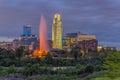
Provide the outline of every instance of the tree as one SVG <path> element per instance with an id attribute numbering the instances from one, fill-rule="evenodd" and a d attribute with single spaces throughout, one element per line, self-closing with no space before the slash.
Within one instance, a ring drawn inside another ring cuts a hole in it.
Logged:
<path id="1" fill-rule="evenodd" d="M 0 58 L 6 58 L 7 54 L 7 50 L 5 49 L 0 49 Z"/>
<path id="2" fill-rule="evenodd" d="M 104 68 L 106 69 L 105 72 L 109 75 L 107 76 L 114 77 L 119 76 L 120 74 L 120 52 L 118 51 L 109 51 L 109 53 L 107 55 L 106 61 L 104 63 Z"/>
<path id="3" fill-rule="evenodd" d="M 0 48 L 0 59 L 3 58 L 9 58 L 14 59 L 15 57 L 15 52 L 13 50 L 9 50 L 3 49 Z"/>
<path id="4" fill-rule="evenodd" d="M 6 57 L 8 58 L 15 59 L 15 51 L 11 50 L 7 50 L 7 54 Z"/>
<path id="5" fill-rule="evenodd" d="M 94 66 L 90 64 L 86 66 L 85 71 L 85 72 L 92 73 L 94 72 Z"/>
<path id="6" fill-rule="evenodd" d="M 51 64 L 53 60 L 53 59 L 50 53 L 48 53 L 45 58 L 45 59 L 47 63 L 47 64 Z"/>
<path id="7" fill-rule="evenodd" d="M 15 50 L 16 56 L 19 60 L 23 55 L 24 51 L 24 47 L 20 46 L 22 47 L 20 47 Z"/>
<path id="8" fill-rule="evenodd" d="M 75 60 L 77 60 L 80 52 L 79 46 L 75 45 L 75 47 L 74 45 L 71 51 L 72 54 Z"/>
<path id="9" fill-rule="evenodd" d="M 100 52 L 99 51 L 99 56 L 102 58 L 106 58 L 107 57 L 107 53 L 110 51 L 108 51 L 103 48 L 102 48 Z"/>

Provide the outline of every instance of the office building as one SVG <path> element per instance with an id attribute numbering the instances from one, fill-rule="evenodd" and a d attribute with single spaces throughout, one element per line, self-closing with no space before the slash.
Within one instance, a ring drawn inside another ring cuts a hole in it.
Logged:
<path id="1" fill-rule="evenodd" d="M 25 26 L 23 28 L 23 33 L 20 37 L 20 42 L 21 46 L 24 46 L 26 50 L 30 50 L 29 49 L 31 50 L 32 48 L 34 51 L 35 47 L 33 48 L 33 44 L 34 46 L 37 42 L 38 44 L 38 40 L 37 36 L 31 33 L 31 28 L 33 28 L 29 25 Z M 36 45 L 36 47 L 37 47 L 37 46 Z"/>
<path id="2" fill-rule="evenodd" d="M 2 41 L 4 42 L 0 42 L 0 48 L 2 48 L 8 50 L 12 50 L 13 48 L 12 42 L 6 42 Z"/>
<path id="3" fill-rule="evenodd" d="M 31 34 L 31 25 L 24 25 L 23 30 L 23 35 L 30 36 Z"/>
<path id="4" fill-rule="evenodd" d="M 13 47 L 13 49 L 19 48 L 21 46 L 20 41 L 19 39 L 15 39 L 12 41 Z"/>
<path id="5" fill-rule="evenodd" d="M 64 45 L 72 45 L 76 44 L 77 40 L 78 33 L 67 33 L 64 37 Z"/>
<path id="6" fill-rule="evenodd" d="M 77 33 L 67 33 L 65 37 L 64 36 L 65 42 L 64 46 L 65 48 L 69 47 L 67 48 L 71 48 L 75 45 L 78 45 L 80 49 L 84 51 L 89 50 L 93 50 L 97 51 L 97 48 L 98 42 L 95 35 L 91 35 L 85 34 L 79 32 Z"/>
<path id="7" fill-rule="evenodd" d="M 52 27 L 52 36 L 53 48 L 62 49 L 62 24 L 61 15 L 60 14 L 56 14 L 55 13 L 53 22 Z"/>

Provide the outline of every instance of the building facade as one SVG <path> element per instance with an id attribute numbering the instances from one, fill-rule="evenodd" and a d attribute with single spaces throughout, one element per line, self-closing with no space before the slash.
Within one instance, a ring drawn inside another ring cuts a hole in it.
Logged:
<path id="1" fill-rule="evenodd" d="M 8 50 L 12 50 L 13 49 L 13 45 L 12 42 L 0 42 L 0 48 L 2 48 Z"/>
<path id="2" fill-rule="evenodd" d="M 98 42 L 95 35 L 81 34 L 79 34 L 77 38 L 77 44 L 79 45 L 80 49 L 86 51 L 84 50 L 92 51 L 90 50 L 94 51 L 97 51 Z"/>
<path id="3" fill-rule="evenodd" d="M 55 14 L 54 17 L 52 27 L 52 36 L 53 48 L 63 49 L 62 48 L 62 24 L 61 15 L 59 14 Z"/>
<path id="4" fill-rule="evenodd" d="M 30 36 L 31 34 L 31 27 L 32 29 L 31 25 L 24 25 L 23 30 L 23 35 L 25 35 Z"/>
<path id="5" fill-rule="evenodd" d="M 13 47 L 13 49 L 19 48 L 21 46 L 20 41 L 19 39 L 15 39 L 12 41 Z"/>
<path id="6" fill-rule="evenodd" d="M 72 46 L 77 45 L 79 46 L 80 50 L 86 51 L 87 50 L 92 50 L 97 51 L 98 42 L 95 35 L 93 35 L 83 34 L 79 32 L 77 33 L 67 33 L 65 37 L 64 38 L 65 42 L 64 46 L 67 50 L 67 48 L 71 48 Z"/>
<path id="7" fill-rule="evenodd" d="M 117 48 L 116 47 L 104 46 L 99 46 L 97 47 L 98 51 L 106 50 L 110 51 L 108 50 L 117 50 Z"/>
<path id="8" fill-rule="evenodd" d="M 73 45 L 77 43 L 77 39 L 78 33 L 67 33 L 64 38 L 64 45 Z"/>
<path id="9" fill-rule="evenodd" d="M 31 33 L 31 26 L 29 25 L 27 25 L 23 27 L 23 33 L 20 37 L 20 42 L 21 46 L 24 46 L 25 48 L 25 50 L 34 50 L 35 49 L 34 44 L 35 46 L 37 42 L 38 44 L 38 40 L 37 36 Z M 37 49 L 37 46 L 36 47 Z"/>
<path id="10" fill-rule="evenodd" d="M 97 49 L 98 41 L 96 39 L 92 39 L 90 40 L 86 40 L 78 41 L 78 45 L 81 50 L 86 51 L 97 51 Z"/>

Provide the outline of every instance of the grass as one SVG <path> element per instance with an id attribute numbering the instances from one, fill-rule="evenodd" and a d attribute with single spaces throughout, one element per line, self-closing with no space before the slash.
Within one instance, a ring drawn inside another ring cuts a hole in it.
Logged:
<path id="1" fill-rule="evenodd" d="M 32 79 L 32 77 L 25 79 L 28 80 L 80 80 L 79 76 L 72 76 L 60 75 L 43 75 L 39 76 L 35 77 L 37 78 L 33 77 Z"/>
<path id="2" fill-rule="evenodd" d="M 116 77 L 112 78 L 108 76 L 105 75 L 107 74 L 103 71 L 99 71 L 101 72 L 95 72 L 90 75 L 89 75 L 82 79 L 80 80 L 120 80 L 120 77 Z"/>

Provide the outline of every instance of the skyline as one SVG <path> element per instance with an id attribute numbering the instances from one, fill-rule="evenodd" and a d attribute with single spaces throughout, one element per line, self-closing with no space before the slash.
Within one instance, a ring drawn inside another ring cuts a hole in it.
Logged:
<path id="1" fill-rule="evenodd" d="M 63 29 L 63 33 L 75 32 L 79 31 L 83 33 L 96 35 L 99 42 L 106 44 L 109 44 L 114 45 L 118 47 L 120 47 L 120 41 L 118 33 L 119 34 L 120 34 L 119 29 L 120 29 L 119 24 L 120 26 L 120 8 L 119 10 L 120 5 L 120 1 L 118 0 L 102 0 L 98 1 L 94 0 L 83 0 L 75 1 L 71 0 L 67 1 L 63 0 L 58 1 L 52 0 L 51 1 L 45 0 L 35 0 L 37 1 L 29 0 L 5 0 L 0 0 L 0 41 L 6 39 L 6 40 L 9 39 L 18 38 L 22 33 L 23 25 L 28 24 L 32 25 L 32 30 L 34 34 L 38 34 L 38 29 L 39 25 L 40 17 L 42 14 L 44 15 L 46 20 L 47 20 L 47 23 L 49 38 L 51 38 L 52 32 L 51 34 L 52 28 L 53 17 L 55 13 L 59 13 L 62 15 Z"/>

